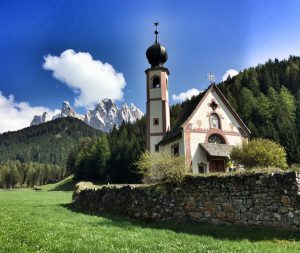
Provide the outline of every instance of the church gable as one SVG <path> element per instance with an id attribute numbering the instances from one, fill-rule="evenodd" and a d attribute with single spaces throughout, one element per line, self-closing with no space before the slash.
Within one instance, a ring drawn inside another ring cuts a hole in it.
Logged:
<path id="1" fill-rule="evenodd" d="M 225 134 L 230 134 L 241 135 L 246 138 L 250 133 L 250 131 L 243 122 L 228 102 L 224 96 L 218 88 L 213 84 L 205 93 L 201 100 L 196 107 L 183 124 L 182 127 L 187 130 L 193 130 L 199 132 L 222 132 Z"/>
<path id="2" fill-rule="evenodd" d="M 195 98 L 185 104 L 175 125 L 160 142 L 159 145 L 163 145 L 177 138 L 181 137 L 183 129 L 187 131 L 207 133 L 218 132 L 222 134 L 230 134 L 238 136 L 247 137 L 250 135 L 250 131 L 234 110 L 217 86 L 213 84 L 204 92 L 200 94 Z M 203 140 L 203 142 L 208 142 L 208 140 Z M 212 125 L 217 124 L 217 127 Z"/>

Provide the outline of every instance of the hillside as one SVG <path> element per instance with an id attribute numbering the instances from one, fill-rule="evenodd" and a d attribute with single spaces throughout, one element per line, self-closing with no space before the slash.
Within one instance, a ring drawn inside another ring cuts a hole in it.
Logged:
<path id="1" fill-rule="evenodd" d="M 221 90 L 232 105 L 252 132 L 251 138 L 259 137 L 271 139 L 281 144 L 287 152 L 288 163 L 300 163 L 300 57 L 290 56 L 288 60 L 284 60 L 280 61 L 276 59 L 274 61 L 270 60 L 263 64 L 243 70 L 238 75 L 228 79 L 218 85 Z M 171 107 L 171 122 L 174 122 L 181 110 L 182 105 L 188 102 L 186 101 L 181 105 L 176 105 Z M 191 98 L 196 100 L 199 96 Z"/>
<path id="2" fill-rule="evenodd" d="M 92 137 L 101 134 L 101 131 L 94 129 L 83 122 L 75 118 L 68 117 L 66 118 L 60 118 L 35 126 L 30 127 L 17 131 L 4 133 L 0 135 L 0 162 L 8 160 L 18 160 L 22 162 L 33 162 L 55 164 L 65 166 L 69 151 L 81 137 Z"/>
<path id="3" fill-rule="evenodd" d="M 288 60 L 279 61 L 275 58 L 274 62 L 270 60 L 264 64 L 244 70 L 238 75 L 233 78 L 229 78 L 224 82 L 220 84 L 220 88 L 248 126 L 252 132 L 252 137 L 260 137 L 272 139 L 279 143 L 286 149 L 289 163 L 300 163 L 300 148 L 299 150 L 300 139 L 300 57 L 290 56 Z"/>

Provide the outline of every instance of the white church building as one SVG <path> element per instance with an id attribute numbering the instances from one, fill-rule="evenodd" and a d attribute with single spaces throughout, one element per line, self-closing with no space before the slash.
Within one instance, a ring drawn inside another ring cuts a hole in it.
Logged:
<path id="1" fill-rule="evenodd" d="M 158 30 L 154 31 L 156 36 L 155 43 L 147 49 L 146 55 L 151 67 L 145 71 L 147 82 L 147 107 L 146 111 L 147 123 L 147 133 L 146 137 L 147 149 L 151 152 L 161 151 L 183 156 L 190 167 L 193 173 L 222 172 L 226 170 L 226 164 L 230 157 L 230 153 L 233 146 L 241 145 L 244 140 L 248 140 L 250 131 L 217 86 L 212 84 L 203 92 L 186 103 L 183 107 L 181 113 L 174 126 L 170 129 L 170 116 L 168 86 L 168 82 L 169 70 L 163 65 L 168 59 L 166 48 L 157 41 Z"/>

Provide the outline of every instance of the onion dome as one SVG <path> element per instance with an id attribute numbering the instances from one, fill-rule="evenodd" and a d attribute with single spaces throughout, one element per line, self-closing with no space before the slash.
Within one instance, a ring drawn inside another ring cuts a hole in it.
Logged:
<path id="1" fill-rule="evenodd" d="M 151 65 L 151 67 L 163 66 L 163 64 L 167 61 L 168 57 L 168 55 L 165 47 L 159 43 L 158 44 L 157 36 L 158 34 L 157 27 L 159 23 L 157 22 L 153 24 L 156 26 L 155 35 L 156 36 L 155 43 L 148 48 L 146 52 L 146 56 L 148 60 L 148 61 Z"/>

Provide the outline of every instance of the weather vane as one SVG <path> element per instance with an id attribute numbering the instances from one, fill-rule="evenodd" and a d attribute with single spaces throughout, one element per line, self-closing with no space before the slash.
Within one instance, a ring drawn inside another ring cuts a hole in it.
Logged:
<path id="1" fill-rule="evenodd" d="M 209 83 L 213 84 L 216 78 L 214 74 L 211 72 L 209 72 L 209 74 L 205 77 L 211 82 Z"/>
<path id="2" fill-rule="evenodd" d="M 158 42 L 157 37 L 158 37 L 158 33 L 159 33 L 157 30 L 159 23 L 157 20 L 154 24 L 155 28 L 155 32 L 154 32 L 156 37 L 155 40 L 156 44 Z"/>

